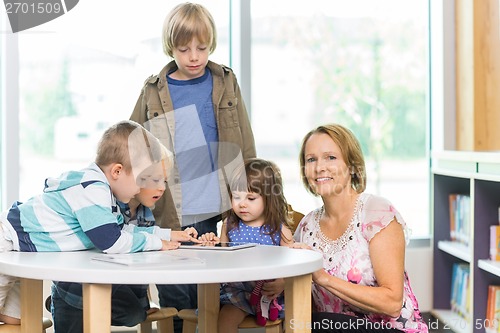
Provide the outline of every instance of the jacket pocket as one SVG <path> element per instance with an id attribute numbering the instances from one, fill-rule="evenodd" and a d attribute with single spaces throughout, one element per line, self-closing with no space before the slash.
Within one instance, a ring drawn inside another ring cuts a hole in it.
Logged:
<path id="1" fill-rule="evenodd" d="M 147 104 L 147 119 L 150 120 L 154 119 L 156 117 L 163 116 L 164 112 L 162 107 L 161 104 Z"/>
<path id="2" fill-rule="evenodd" d="M 168 149 L 172 150 L 172 143 L 168 131 L 168 125 L 167 114 L 165 114 L 161 106 L 162 105 L 153 105 L 149 106 L 148 104 L 147 115 L 148 120 L 143 126 L 148 130 L 157 138 L 159 139 L 161 143 L 167 147 Z"/>
<path id="3" fill-rule="evenodd" d="M 224 96 L 221 101 L 219 105 L 219 125 L 224 128 L 238 127 L 239 125 L 237 110 L 238 99 L 235 96 L 229 97 Z"/>

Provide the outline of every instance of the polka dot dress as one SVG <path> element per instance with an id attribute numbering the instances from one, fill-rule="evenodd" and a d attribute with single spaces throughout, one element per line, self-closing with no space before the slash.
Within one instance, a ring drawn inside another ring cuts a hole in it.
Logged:
<path id="1" fill-rule="evenodd" d="M 230 230 L 228 234 L 229 241 L 234 242 L 254 243 L 264 245 L 280 245 L 281 235 L 280 231 L 275 233 L 272 238 L 270 234 L 270 227 L 266 225 L 259 227 L 255 227 L 249 226 L 240 220 L 237 228 Z"/>

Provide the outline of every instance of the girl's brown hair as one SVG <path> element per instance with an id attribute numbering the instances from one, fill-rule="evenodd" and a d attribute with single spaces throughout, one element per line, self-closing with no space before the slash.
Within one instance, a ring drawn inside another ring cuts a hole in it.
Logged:
<path id="1" fill-rule="evenodd" d="M 270 226 L 269 233 L 273 240 L 275 234 L 281 231 L 282 225 L 289 228 L 289 221 L 288 206 L 284 195 L 281 174 L 277 166 L 273 163 L 263 159 L 253 158 L 245 161 L 243 165 L 236 169 L 231 178 L 229 185 L 230 192 L 239 191 L 256 193 L 262 196 L 264 203 L 264 211 L 265 221 L 264 225 Z M 227 232 L 238 227 L 239 222 L 239 218 L 232 210 L 228 212 L 227 221 Z"/>

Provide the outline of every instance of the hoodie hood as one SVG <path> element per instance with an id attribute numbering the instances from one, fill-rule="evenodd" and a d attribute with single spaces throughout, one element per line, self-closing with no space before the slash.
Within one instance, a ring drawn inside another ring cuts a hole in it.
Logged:
<path id="1" fill-rule="evenodd" d="M 57 178 L 46 178 L 45 183 L 44 191 L 45 193 L 61 191 L 72 187 L 80 185 L 84 187 L 96 182 L 102 182 L 108 184 L 110 184 L 102 171 L 97 165 L 96 163 L 91 163 L 88 168 L 84 169 L 80 171 L 71 171 L 64 173 Z"/>

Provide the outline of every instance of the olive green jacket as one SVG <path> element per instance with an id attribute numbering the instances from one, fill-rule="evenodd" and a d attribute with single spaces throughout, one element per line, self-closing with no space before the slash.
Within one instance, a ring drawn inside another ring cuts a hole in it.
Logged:
<path id="1" fill-rule="evenodd" d="M 224 166 L 235 160 L 237 154 L 241 152 L 240 158 L 246 159 L 256 156 L 255 144 L 250 122 L 236 77 L 230 68 L 209 61 L 207 65 L 212 74 L 213 80 L 212 100 L 217 124 L 219 140 L 218 160 L 219 170 L 219 178 L 222 202 L 221 212 L 229 210 L 230 204 L 224 170 Z M 174 152 L 175 127 L 174 110 L 166 78 L 168 73 L 177 68 L 175 61 L 171 61 L 161 70 L 159 74 L 150 76 L 145 82 L 133 112 L 130 119 L 139 123 L 149 130 L 170 150 Z M 174 167 L 168 176 L 168 187 L 163 196 L 157 203 L 153 211 L 158 226 L 179 230 L 182 217 L 182 198 L 179 171 L 174 161 Z"/>

